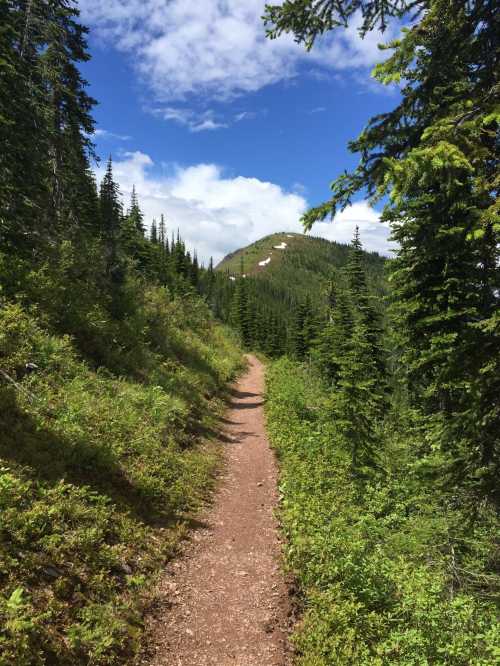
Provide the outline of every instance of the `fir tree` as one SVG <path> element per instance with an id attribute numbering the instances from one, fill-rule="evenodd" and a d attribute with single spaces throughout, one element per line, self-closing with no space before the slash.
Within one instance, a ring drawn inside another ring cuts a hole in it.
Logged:
<path id="1" fill-rule="evenodd" d="M 231 303 L 231 309 L 230 320 L 232 325 L 238 332 L 241 338 L 243 345 L 247 348 L 251 343 L 251 330 L 250 315 L 247 284 L 246 279 L 240 276 L 236 279 L 235 287 Z"/>
<path id="2" fill-rule="evenodd" d="M 328 306 L 327 317 L 319 331 L 313 353 L 314 359 L 331 386 L 336 385 L 339 379 L 341 369 L 345 358 L 350 351 L 353 326 L 353 317 L 348 293 L 339 275 L 335 274 L 332 279 L 328 295 Z"/>
<path id="3" fill-rule="evenodd" d="M 153 219 L 150 230 L 150 240 L 155 246 L 158 242 L 158 232 L 157 228 L 156 219 L 153 218 Z"/>
<path id="4" fill-rule="evenodd" d="M 44 85 L 46 125 L 50 171 L 49 178 L 49 188 L 54 219 L 61 220 L 66 224 L 73 224 L 80 219 L 81 194 L 90 188 L 87 155 L 93 153 L 89 136 L 93 133 L 94 123 L 90 113 L 95 102 L 85 91 L 86 83 L 80 73 L 76 63 L 88 61 L 86 38 L 87 29 L 77 22 L 78 10 L 65 0 L 57 0 L 46 4 L 46 15 L 41 36 L 45 45 L 38 58 Z M 27 23 L 27 35 L 31 31 Z"/>
<path id="5" fill-rule="evenodd" d="M 197 256 L 196 251 L 194 251 L 193 258 L 190 265 L 189 270 L 189 280 L 193 287 L 198 288 L 199 282 L 199 268 Z"/>
<path id="6" fill-rule="evenodd" d="M 164 250 L 168 253 L 168 241 L 167 237 L 165 220 L 163 214 L 160 214 L 160 221 L 158 227 L 158 241 Z"/>
<path id="7" fill-rule="evenodd" d="M 181 276 L 186 276 L 186 255 L 185 246 L 180 236 L 180 233 L 178 229 L 177 234 L 177 238 L 173 247 L 172 255 L 173 263 L 173 267 L 176 275 Z"/>
<path id="8" fill-rule="evenodd" d="M 369 293 L 364 266 L 364 254 L 358 228 L 356 226 L 354 237 L 351 243 L 350 256 L 345 270 L 352 306 L 357 316 L 361 318 L 366 329 L 367 341 L 371 348 L 379 382 L 379 390 L 384 391 L 386 387 L 387 376 L 385 356 L 382 341 L 383 335 L 380 317 L 373 304 L 373 300 Z"/>
<path id="9" fill-rule="evenodd" d="M 154 262 L 152 250 L 154 251 L 145 237 L 145 230 L 142 212 L 140 208 L 134 185 L 131 196 L 131 203 L 126 215 L 121 224 L 120 240 L 123 249 L 127 256 L 132 259 L 136 268 L 144 275 L 148 274 L 151 278 L 156 277 L 157 268 L 153 266 Z"/>
<path id="10" fill-rule="evenodd" d="M 122 205 L 120 199 L 119 189 L 113 178 L 112 165 L 111 156 L 108 161 L 105 175 L 101 183 L 99 200 L 100 212 L 101 234 L 105 249 L 106 255 L 106 270 L 108 275 L 114 282 L 121 283 L 124 278 L 124 270 L 121 253 L 120 241 L 122 218 Z"/>
<path id="11" fill-rule="evenodd" d="M 383 415 L 380 401 L 377 397 L 377 375 L 370 345 L 367 340 L 367 331 L 362 319 L 355 322 L 349 346 L 344 355 L 339 361 L 338 381 L 332 399 L 335 424 L 342 433 L 351 448 L 353 473 L 357 475 L 366 473 L 367 469 L 375 467 L 377 463 L 376 449 L 377 445 L 377 423 Z"/>
<path id="12" fill-rule="evenodd" d="M 391 111 L 375 116 L 350 148 L 362 156 L 356 171 L 342 175 L 332 185 L 332 200 L 310 211 L 305 217 L 306 228 L 349 204 L 356 193 L 363 190 L 376 199 L 388 194 L 390 199 L 383 215 L 391 223 L 400 248 L 390 276 L 394 291 L 395 322 L 412 406 L 420 411 L 428 430 L 420 455 L 439 450 L 445 463 L 443 472 L 454 488 L 460 487 L 498 501 L 499 446 L 500 414 L 497 404 L 498 383 L 492 372 L 500 355 L 500 341 L 497 322 L 500 290 L 498 271 L 498 79 L 498 14 L 492 1 L 466 3 L 434 0 L 421 4 L 427 10 L 391 45 L 392 55 L 375 69 L 375 77 L 383 83 L 404 81 L 399 104 Z M 382 11 L 394 11 L 385 3 L 316 3 L 291 0 L 280 8 L 268 8 L 268 20 L 275 24 L 271 32 L 293 31 L 298 40 L 311 44 L 315 36 L 343 24 L 356 8 L 361 8 L 367 30 L 383 17 Z M 404 13 L 409 7 L 405 2 L 396 10 Z"/>
<path id="13" fill-rule="evenodd" d="M 139 205 L 135 187 L 135 184 L 132 190 L 130 207 L 127 213 L 127 217 L 129 221 L 131 227 L 135 229 L 138 234 L 144 236 L 145 232 L 144 221 L 143 215 Z"/>

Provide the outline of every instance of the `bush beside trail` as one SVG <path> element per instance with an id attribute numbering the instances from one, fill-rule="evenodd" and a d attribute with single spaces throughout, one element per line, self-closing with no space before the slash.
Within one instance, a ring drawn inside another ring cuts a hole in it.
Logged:
<path id="1" fill-rule="evenodd" d="M 298 583 L 302 615 L 294 636 L 300 666 L 354 665 L 360 666 L 417 665 L 491 666 L 500 659 L 500 630 L 497 622 L 498 576 L 495 572 L 497 522 L 495 514 L 485 503 L 477 506 L 474 522 L 461 509 L 461 497 L 441 489 L 424 465 L 411 454 L 419 434 L 411 430 L 405 415 L 389 415 L 379 437 L 378 468 L 361 477 L 352 471 L 351 444 L 332 418 L 332 395 L 312 370 L 284 358 L 272 364 L 268 372 L 267 409 L 269 435 L 280 459 L 282 504 L 281 517 L 287 539 L 286 564 Z"/>
<path id="2" fill-rule="evenodd" d="M 141 616 L 151 586 L 165 561 L 173 555 L 187 528 L 187 519 L 210 489 L 218 459 L 218 449 L 206 440 L 215 427 L 221 391 L 239 368 L 241 355 L 230 334 L 210 317 L 207 307 L 197 295 L 173 298 L 165 288 L 149 287 L 127 330 L 128 350 L 110 344 L 108 366 L 92 367 L 80 354 L 71 337 L 52 333 L 34 309 L 5 301 L 0 310 L 0 494 L 0 665 L 21 666 L 49 663 L 107 665 L 133 662 L 139 647 L 142 630 Z"/>

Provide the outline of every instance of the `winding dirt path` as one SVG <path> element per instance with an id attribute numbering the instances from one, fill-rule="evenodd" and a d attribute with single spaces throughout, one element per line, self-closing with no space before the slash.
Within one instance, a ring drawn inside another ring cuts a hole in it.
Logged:
<path id="1" fill-rule="evenodd" d="M 264 368 L 257 358 L 250 355 L 248 372 L 233 389 L 231 405 L 225 419 L 226 466 L 214 504 L 202 518 L 204 527 L 196 531 L 184 557 L 171 564 L 159 589 L 162 611 L 150 627 L 154 645 L 151 666 L 282 666 L 287 663 L 286 630 L 289 606 L 287 589 L 280 567 L 280 544 L 274 512 L 277 502 L 277 469 L 266 435 L 263 408 Z"/>

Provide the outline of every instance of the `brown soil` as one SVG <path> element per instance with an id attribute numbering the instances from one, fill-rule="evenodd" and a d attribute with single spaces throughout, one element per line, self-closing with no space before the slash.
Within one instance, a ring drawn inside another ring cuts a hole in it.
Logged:
<path id="1" fill-rule="evenodd" d="M 287 663 L 287 624 L 289 613 L 288 591 L 280 567 L 281 550 L 274 510 L 277 503 L 277 472 L 274 457 L 267 440 L 263 410 L 264 373 L 262 363 L 250 355 L 248 372 L 233 389 L 230 408 L 224 421 L 226 426 L 223 438 L 226 458 L 225 470 L 213 505 L 202 518 L 202 527 L 195 532 L 184 556 L 170 565 L 158 589 L 161 612 L 149 621 L 149 632 L 151 636 L 151 666 L 282 666 Z"/>

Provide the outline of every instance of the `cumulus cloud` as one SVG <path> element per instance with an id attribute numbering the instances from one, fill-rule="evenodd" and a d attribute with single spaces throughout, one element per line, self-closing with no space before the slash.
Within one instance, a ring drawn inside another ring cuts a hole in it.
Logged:
<path id="1" fill-rule="evenodd" d="M 315 224 L 310 234 L 341 243 L 349 243 L 353 237 L 355 228 L 359 227 L 361 240 L 365 249 L 369 251 L 374 251 L 384 255 L 389 255 L 396 247 L 395 243 L 389 240 L 390 229 L 388 224 L 380 222 L 380 214 L 365 201 L 356 202 L 344 211 L 337 214 L 332 222 L 327 221 Z"/>
<path id="2" fill-rule="evenodd" d="M 267 85 L 294 77 L 301 62 L 335 71 L 370 67 L 382 57 L 376 45 L 397 35 L 397 28 L 391 24 L 383 36 L 375 31 L 368 34 L 362 41 L 357 32 L 361 19 L 358 15 L 347 30 L 339 30 L 322 37 L 309 55 L 289 34 L 275 40 L 266 39 L 262 18 L 266 0 L 199 0 L 195 3 L 177 0 L 80 0 L 83 21 L 92 27 L 103 40 L 131 56 L 135 67 L 154 92 L 157 99 L 162 101 L 183 100 L 193 96 L 215 99 L 230 99 L 243 93 L 254 92 Z"/>
<path id="3" fill-rule="evenodd" d="M 171 174 L 158 174 L 150 157 L 142 152 L 124 153 L 120 160 L 114 162 L 114 174 L 127 204 L 134 184 L 148 223 L 164 214 L 170 231 L 179 229 L 188 246 L 197 250 L 200 257 L 206 262 L 211 255 L 216 262 L 229 252 L 246 245 L 270 233 L 283 231 L 302 232 L 300 218 L 309 205 L 304 197 L 295 192 L 288 192 L 276 184 L 242 176 L 228 177 L 219 166 L 212 164 L 200 164 L 183 168 L 177 166 Z M 364 203 L 359 203 L 338 217 L 333 224 L 322 223 L 315 226 L 312 234 L 346 243 L 351 240 L 356 223 L 360 228 L 362 240 L 367 249 L 388 253 L 387 228 L 378 222 L 378 214 Z M 104 166 L 96 170 L 98 179 L 103 178 Z"/>

